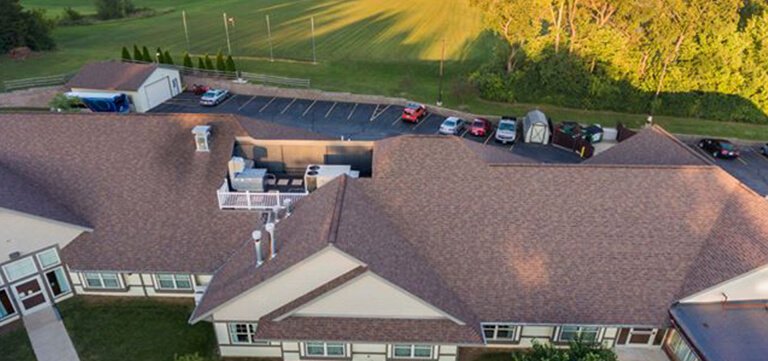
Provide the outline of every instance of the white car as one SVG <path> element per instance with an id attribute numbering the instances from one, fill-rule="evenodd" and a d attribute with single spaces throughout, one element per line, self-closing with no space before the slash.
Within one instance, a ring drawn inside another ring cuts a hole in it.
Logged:
<path id="1" fill-rule="evenodd" d="M 515 143 L 517 126 L 516 117 L 504 116 L 500 120 L 497 129 L 495 133 L 495 140 L 504 144 L 509 143 Z"/>
<path id="2" fill-rule="evenodd" d="M 449 117 L 444 120 L 440 126 L 439 131 L 440 134 L 452 135 L 456 135 L 465 129 L 466 125 L 465 121 L 459 118 L 455 117 Z"/>
<path id="3" fill-rule="evenodd" d="M 229 95 L 228 90 L 224 89 L 211 89 L 202 95 L 199 103 L 204 106 L 214 106 L 219 104 L 225 100 Z"/>

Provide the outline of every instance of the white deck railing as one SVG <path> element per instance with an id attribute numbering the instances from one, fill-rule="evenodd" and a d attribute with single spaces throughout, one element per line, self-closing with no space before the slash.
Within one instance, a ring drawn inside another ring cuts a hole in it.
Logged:
<path id="1" fill-rule="evenodd" d="M 234 209 L 257 210 L 271 210 L 277 208 L 285 207 L 289 204 L 294 204 L 309 193 L 305 192 L 298 193 L 274 192 L 265 193 L 261 192 L 234 192 L 218 190 L 217 194 L 220 209 Z"/>

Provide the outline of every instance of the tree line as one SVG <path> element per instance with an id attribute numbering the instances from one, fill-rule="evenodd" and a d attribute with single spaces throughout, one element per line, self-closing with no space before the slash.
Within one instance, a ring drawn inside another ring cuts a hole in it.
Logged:
<path id="1" fill-rule="evenodd" d="M 472 74 L 472 80 L 479 86 L 482 96 L 495 100 L 515 102 L 546 102 L 564 106 L 666 114 L 764 123 L 768 122 L 768 0 L 471 0 L 473 4 L 483 10 L 487 27 L 504 40 L 504 47 L 499 49 L 493 62 Z"/>
<path id="2" fill-rule="evenodd" d="M 149 50 L 145 45 L 141 48 L 134 44 L 133 47 L 133 54 L 129 51 L 127 47 L 123 46 L 121 56 L 121 60 L 145 62 L 156 62 L 162 64 L 166 64 L 175 65 L 174 61 L 169 51 L 157 48 L 154 57 L 150 54 Z M 210 70 L 232 72 L 236 72 L 236 65 L 231 55 L 224 56 L 221 49 L 215 57 L 215 63 L 208 54 L 197 58 L 197 69 L 206 70 Z M 195 68 L 193 60 L 189 53 L 184 53 L 181 66 L 192 69 Z"/>

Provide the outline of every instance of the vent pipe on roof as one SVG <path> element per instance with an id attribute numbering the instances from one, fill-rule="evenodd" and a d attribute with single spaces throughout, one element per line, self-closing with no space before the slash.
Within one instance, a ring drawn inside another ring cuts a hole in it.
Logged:
<path id="1" fill-rule="evenodd" d="M 275 224 L 271 222 L 265 224 L 265 229 L 268 233 L 270 237 L 270 247 L 271 253 L 270 258 L 274 258 L 275 257 L 277 253 L 275 235 Z"/>
<path id="2" fill-rule="evenodd" d="M 261 232 L 262 231 L 256 230 L 252 232 L 252 237 L 254 241 L 255 248 L 256 254 L 256 266 L 259 267 L 263 262 L 263 258 L 261 246 L 261 236 L 262 236 Z"/>

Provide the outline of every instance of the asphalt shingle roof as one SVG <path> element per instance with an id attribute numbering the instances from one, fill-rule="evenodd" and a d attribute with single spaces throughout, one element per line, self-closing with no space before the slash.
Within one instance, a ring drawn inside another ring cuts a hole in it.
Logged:
<path id="1" fill-rule="evenodd" d="M 104 61 L 100 62 L 89 63 L 83 66 L 79 72 L 64 85 L 68 88 L 79 88 L 105 90 L 137 91 L 150 75 L 158 68 L 158 64 L 147 64 L 127 63 L 116 61 Z"/>
<path id="2" fill-rule="evenodd" d="M 654 125 L 639 132 L 609 149 L 586 160 L 583 164 L 646 165 L 708 165 L 712 163 L 662 128 Z"/>

